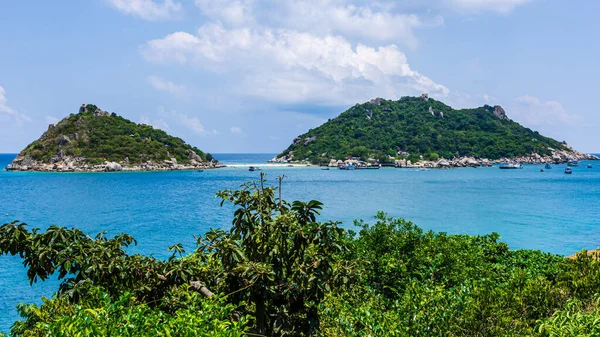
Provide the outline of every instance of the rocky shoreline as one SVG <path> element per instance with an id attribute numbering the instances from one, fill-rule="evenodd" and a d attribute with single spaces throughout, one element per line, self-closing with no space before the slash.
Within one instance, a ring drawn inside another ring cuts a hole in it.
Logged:
<path id="1" fill-rule="evenodd" d="M 174 171 L 197 170 L 222 168 L 226 166 L 216 161 L 207 162 L 199 161 L 193 158 L 189 163 L 179 164 L 175 158 L 158 162 L 149 161 L 139 164 L 130 164 L 127 158 L 120 163 L 107 161 L 101 164 L 90 164 L 85 161 L 85 158 L 79 157 L 65 157 L 51 163 L 47 163 L 36 161 L 28 156 L 19 156 L 12 161 L 6 168 L 7 171 L 53 172 L 118 172 L 125 171 L 129 172 L 144 171 Z"/>
<path id="2" fill-rule="evenodd" d="M 406 159 L 398 159 L 393 161 L 394 166 L 398 168 L 450 168 L 473 167 L 490 167 L 495 164 L 510 163 L 533 164 L 559 164 L 566 163 L 572 160 L 582 161 L 583 160 L 600 160 L 597 156 L 576 151 L 572 149 L 568 150 L 557 150 L 551 149 L 551 155 L 542 156 L 536 153 L 526 156 L 507 158 L 492 160 L 484 158 L 466 157 L 461 157 L 450 159 L 441 159 L 434 161 L 421 160 L 414 163 Z M 359 164 L 359 160 L 355 158 L 341 160 L 331 159 L 327 166 L 334 167 L 345 164 Z M 281 158 L 274 158 L 269 162 L 282 163 L 294 163 L 293 159 L 289 157 L 283 157 Z"/>

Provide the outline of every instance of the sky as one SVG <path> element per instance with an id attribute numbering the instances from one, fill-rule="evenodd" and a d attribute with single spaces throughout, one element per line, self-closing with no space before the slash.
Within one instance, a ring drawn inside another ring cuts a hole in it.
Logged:
<path id="1" fill-rule="evenodd" d="M 293 138 L 327 121 L 355 104 L 377 97 L 393 99 L 425 93 L 457 109 L 500 104 L 512 119 L 543 134 L 566 142 L 582 152 L 600 152 L 598 97 L 600 46 L 598 42 L 600 1 L 524 0 L 135 0 L 39 1 L 1 1 L 0 6 L 0 153 L 16 153 L 38 137 L 53 123 L 77 111 L 82 103 L 93 103 L 105 111 L 115 112 L 135 122 L 150 124 L 212 153 L 275 153 L 287 148 Z"/>

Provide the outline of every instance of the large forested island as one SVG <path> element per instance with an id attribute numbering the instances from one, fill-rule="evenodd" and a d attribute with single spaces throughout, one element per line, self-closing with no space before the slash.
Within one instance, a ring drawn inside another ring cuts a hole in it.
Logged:
<path id="1" fill-rule="evenodd" d="M 457 110 L 424 94 L 419 97 L 404 97 L 396 101 L 377 98 L 365 103 L 356 105 L 320 126 L 298 136 L 288 148 L 277 156 L 273 161 L 284 162 L 306 161 L 315 164 L 334 164 L 349 157 L 364 161 L 391 162 L 401 167 L 420 165 L 434 167 L 487 165 L 506 161 L 516 161 L 524 163 L 559 163 L 571 160 L 597 159 L 596 157 L 575 151 L 565 143 L 544 136 L 509 119 L 502 107 L 485 105 L 479 108 Z"/>
<path id="2" fill-rule="evenodd" d="M 53 171 L 62 172 L 95 171 L 147 170 L 176 170 L 219 167 L 219 163 L 213 159 L 212 155 L 188 144 L 179 138 L 171 136 L 161 130 L 145 124 L 137 124 L 114 113 L 106 112 L 91 104 L 83 104 L 77 114 L 72 114 L 55 124 L 50 124 L 47 131 L 37 140 L 28 145 L 6 169 L 16 171 Z"/>

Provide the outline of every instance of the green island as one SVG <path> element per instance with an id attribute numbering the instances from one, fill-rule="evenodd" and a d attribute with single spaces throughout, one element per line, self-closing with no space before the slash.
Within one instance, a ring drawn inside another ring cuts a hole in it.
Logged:
<path id="1" fill-rule="evenodd" d="M 474 165 L 486 166 L 507 161 L 541 164 L 546 163 L 562 163 L 572 160 L 597 160 L 595 156 L 577 152 L 565 143 L 544 136 L 509 119 L 502 107 L 485 105 L 478 108 L 457 110 L 424 94 L 419 97 L 404 97 L 396 101 L 377 98 L 362 104 L 357 104 L 329 121 L 295 138 L 290 146 L 271 161 L 278 162 L 305 162 L 331 166 L 350 157 L 363 162 L 392 163 L 399 167 L 410 167 L 416 163 L 431 167 L 456 167 Z"/>
<path id="2" fill-rule="evenodd" d="M 282 198 L 282 177 L 273 185 L 262 179 L 217 194 L 223 203 L 232 203 L 234 211 L 230 229 L 213 229 L 197 238 L 197 247 L 188 255 L 180 243 L 171 246 L 172 256 L 165 260 L 126 252 L 137 241 L 123 233 L 110 238 L 104 232 L 92 237 L 77 229 L 52 226 L 44 231 L 16 222 L 0 226 L 0 252 L 22 258 L 31 284 L 57 276 L 62 282 L 54 296 L 40 305 L 24 304 L 17 307 L 23 319 L 12 325 L 11 336 L 425 336 L 600 336 L 600 263 L 595 256 L 584 251 L 570 258 L 534 250 L 511 250 L 496 233 L 479 236 L 426 232 L 410 222 L 378 214 L 371 223 L 356 221 L 356 232 L 344 230 L 335 222 L 322 222 L 318 215 L 324 206 L 316 200 L 287 202 Z"/>
<path id="3" fill-rule="evenodd" d="M 188 144 L 181 139 L 169 135 L 164 131 L 145 124 L 137 124 L 114 113 L 106 112 L 91 104 L 83 104 L 77 114 L 71 114 L 56 124 L 50 124 L 47 131 L 38 139 L 29 144 L 6 169 L 14 171 L 56 171 L 60 172 L 142 170 L 176 170 L 220 167 L 219 163 L 215 161 L 212 155 Z"/>

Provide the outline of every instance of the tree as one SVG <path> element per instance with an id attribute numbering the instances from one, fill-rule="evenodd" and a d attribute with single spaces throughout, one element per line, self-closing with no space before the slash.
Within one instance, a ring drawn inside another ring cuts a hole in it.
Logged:
<path id="1" fill-rule="evenodd" d="M 261 181 L 244 184 L 240 190 L 218 192 L 223 202 L 230 202 L 236 206 L 231 231 L 212 230 L 199 240 L 199 251 L 204 259 L 216 258 L 222 265 L 222 274 L 226 280 L 226 290 L 232 292 L 232 301 L 249 299 L 255 319 L 257 333 L 269 335 L 313 335 L 319 328 L 318 305 L 335 283 L 348 283 L 349 269 L 341 268 L 337 257 L 345 251 L 344 232 L 336 222 L 317 223 L 317 216 L 323 204 L 315 200 L 306 202 L 295 201 L 291 205 L 281 199 L 281 188 L 277 199 L 275 195 L 276 187 L 265 187 L 265 175 L 261 172 Z"/>

